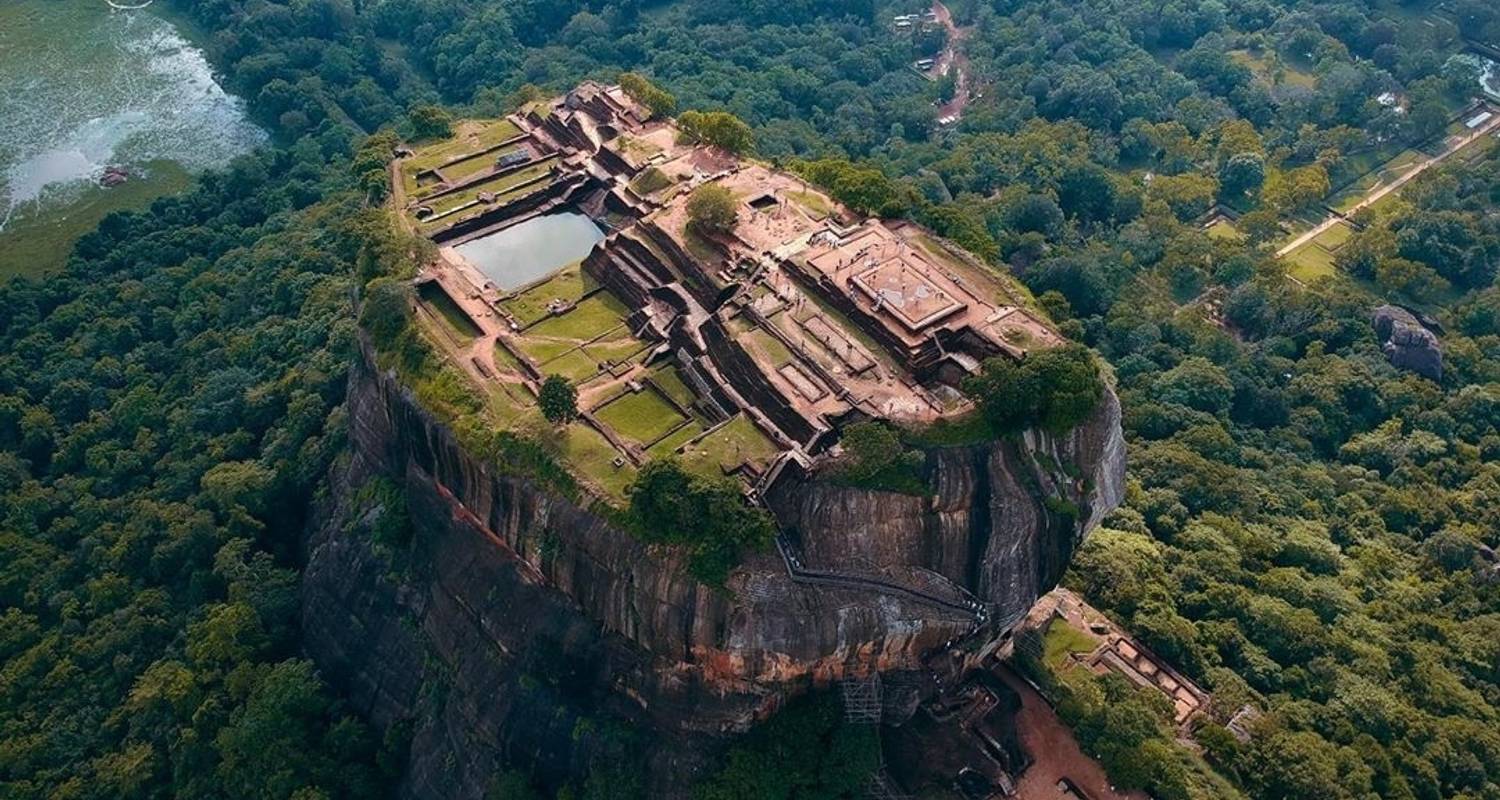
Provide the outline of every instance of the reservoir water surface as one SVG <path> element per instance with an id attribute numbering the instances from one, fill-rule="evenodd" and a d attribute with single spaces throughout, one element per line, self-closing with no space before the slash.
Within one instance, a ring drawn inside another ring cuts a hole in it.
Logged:
<path id="1" fill-rule="evenodd" d="M 243 102 L 223 90 L 200 49 L 193 45 L 180 27 L 159 14 L 166 8 L 159 1 L 141 10 L 117 10 L 103 0 L 0 0 L 0 134 L 0 281 L 14 274 L 40 274 L 60 266 L 73 242 L 112 210 L 145 206 L 152 198 L 185 188 L 194 172 L 218 166 L 266 142 L 267 135 L 247 119 Z M 98 182 L 108 168 L 124 169 L 125 183 L 106 190 Z"/>
<path id="2" fill-rule="evenodd" d="M 510 291 L 540 280 L 567 265 L 583 259 L 606 234 L 586 215 L 573 212 L 565 212 L 536 217 L 493 234 L 458 245 L 455 250 L 502 289 Z"/>

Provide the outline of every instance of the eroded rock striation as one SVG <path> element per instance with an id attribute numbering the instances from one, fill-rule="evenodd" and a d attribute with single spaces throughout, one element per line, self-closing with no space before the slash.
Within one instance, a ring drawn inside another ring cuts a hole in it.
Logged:
<path id="1" fill-rule="evenodd" d="M 641 732 L 654 797 L 679 797 L 725 736 L 744 730 L 798 692 L 857 672 L 919 670 L 923 655 L 965 635 L 994 635 L 1056 583 L 1080 539 L 1121 500 L 1124 462 L 1118 403 L 1111 392 L 1091 419 L 1064 437 L 1032 433 L 1017 441 L 927 452 L 930 493 L 920 497 L 835 486 L 808 475 L 778 482 L 766 499 L 785 531 L 777 550 L 754 557 L 722 590 L 699 585 L 672 554 L 642 545 L 598 512 L 473 457 L 367 354 L 352 372 L 348 404 L 352 455 L 338 470 L 308 538 L 303 607 L 308 653 L 378 727 L 410 730 L 413 746 L 403 794 L 421 798 L 478 798 L 504 763 L 526 763 L 550 783 L 584 772 L 609 744 L 597 721 L 626 720 Z M 371 536 L 373 522 L 386 512 L 363 487 L 378 479 L 398 486 L 414 526 L 410 543 L 384 545 Z"/>

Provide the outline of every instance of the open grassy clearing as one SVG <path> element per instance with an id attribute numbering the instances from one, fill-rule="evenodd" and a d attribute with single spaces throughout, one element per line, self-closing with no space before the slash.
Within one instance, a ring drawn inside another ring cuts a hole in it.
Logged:
<path id="1" fill-rule="evenodd" d="M 1360 180 L 1345 189 L 1328 197 L 1327 206 L 1341 214 L 1348 214 L 1355 210 L 1363 201 L 1373 187 L 1373 183 Z"/>
<path id="2" fill-rule="evenodd" d="M 1377 167 L 1368 170 L 1354 178 L 1328 199 L 1327 205 L 1341 213 L 1349 213 L 1362 202 L 1368 194 L 1381 186 L 1390 184 L 1398 180 L 1428 157 L 1419 151 L 1407 149 L 1399 152 Z"/>
<path id="3" fill-rule="evenodd" d="M 643 445 L 653 442 L 686 421 L 685 417 L 655 390 L 648 388 L 638 392 L 629 392 L 594 411 L 595 416 L 622 437 Z"/>
<path id="4" fill-rule="evenodd" d="M 1314 242 L 1308 242 L 1285 256 L 1288 266 L 1288 274 L 1305 284 L 1326 277 L 1331 277 L 1337 274 L 1332 254 Z"/>
<path id="5" fill-rule="evenodd" d="M 722 474 L 747 462 L 766 462 L 776 455 L 780 448 L 747 417 L 741 414 L 691 446 L 682 457 L 685 468 L 705 474 Z"/>
<path id="6" fill-rule="evenodd" d="M 1206 230 L 1207 235 L 1212 239 L 1230 241 L 1242 241 L 1247 237 L 1228 219 L 1220 218 L 1210 225 Z"/>
<path id="7" fill-rule="evenodd" d="M 605 339 L 584 346 L 583 350 L 593 359 L 602 364 L 606 362 L 617 364 L 625 362 L 642 350 L 645 344 L 633 338 L 623 338 L 621 339 Z"/>
<path id="8" fill-rule="evenodd" d="M 1451 158 L 1460 160 L 1464 163 L 1473 163 L 1484 157 L 1489 151 L 1500 145 L 1500 135 L 1493 133 L 1479 137 L 1466 145 L 1454 154 Z"/>
<path id="9" fill-rule="evenodd" d="M 1329 205 L 1345 214 L 1363 201 L 1366 195 L 1381 186 L 1388 185 L 1400 179 L 1428 157 L 1424 154 L 1415 150 L 1408 149 L 1400 152 L 1377 168 L 1362 175 L 1344 187 L 1329 200 Z"/>
<path id="10" fill-rule="evenodd" d="M 1353 236 L 1353 229 L 1345 223 L 1340 223 L 1329 228 L 1314 237 L 1313 242 L 1331 253 L 1336 251 Z"/>
<path id="11" fill-rule="evenodd" d="M 581 262 L 575 262 L 560 270 L 544 282 L 534 286 L 501 302 L 501 306 L 513 315 L 523 327 L 549 316 L 548 303 L 555 299 L 571 302 L 575 302 L 597 287 L 598 283 L 582 269 Z"/>
<path id="12" fill-rule="evenodd" d="M 829 201 L 819 194 L 811 191 L 792 191 L 786 193 L 788 197 L 817 219 L 826 218 L 832 214 L 833 208 Z"/>
<path id="13" fill-rule="evenodd" d="M 1391 212 L 1397 205 L 1401 203 L 1400 192 L 1391 192 L 1369 206 L 1379 217 L 1383 217 Z"/>
<path id="14" fill-rule="evenodd" d="M 1295 62 L 1270 51 L 1253 51 L 1246 49 L 1228 51 L 1230 57 L 1251 70 L 1258 77 L 1273 86 L 1288 85 L 1311 89 L 1316 86 L 1316 78 L 1311 73 L 1300 68 Z"/>
<path id="15" fill-rule="evenodd" d="M 561 340 L 538 337 L 518 337 L 513 340 L 517 348 L 528 357 L 538 364 L 543 365 L 565 354 L 578 348 L 578 342 L 570 340 Z"/>

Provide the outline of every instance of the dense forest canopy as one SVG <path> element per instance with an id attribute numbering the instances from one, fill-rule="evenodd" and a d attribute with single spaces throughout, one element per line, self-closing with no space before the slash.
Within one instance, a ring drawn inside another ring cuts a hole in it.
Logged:
<path id="1" fill-rule="evenodd" d="M 329 171 L 323 154 L 341 154 L 348 137 L 332 137 L 242 160 L 180 197 L 159 200 L 146 212 L 114 215 L 80 243 L 65 274 L 37 283 L 17 281 L 0 290 L 0 536 L 0 795 L 17 798 L 242 797 L 372 797 L 392 776 L 375 765 L 378 755 L 397 751 L 343 709 L 299 652 L 296 556 L 304 512 L 326 469 L 344 446 L 341 400 L 355 331 L 348 299 L 371 214 L 337 162 Z"/>
<path id="2" fill-rule="evenodd" d="M 400 251 L 381 240 L 382 154 L 354 149 L 361 135 L 433 122 L 425 106 L 489 116 L 580 79 L 636 70 L 674 95 L 678 110 L 729 111 L 751 125 L 758 155 L 782 161 L 860 210 L 915 217 L 1021 278 L 1069 335 L 1106 356 L 1122 400 L 1131 461 L 1128 499 L 1083 550 L 1068 581 L 1217 696 L 1211 723 L 1196 734 L 1210 764 L 1252 798 L 1500 798 L 1500 428 L 1500 147 L 1428 172 L 1388 204 L 1356 212 L 1349 238 L 1316 276 L 1272 255 L 1279 241 L 1379 164 L 1440 139 L 1476 90 L 1465 43 L 1500 44 L 1500 8 L 1484 0 L 1423 2 L 984 0 L 953 2 L 979 91 L 956 126 L 934 126 L 938 87 L 907 66 L 942 47 L 942 37 L 896 36 L 884 21 L 911 2 L 454 2 L 450 0 L 171 0 L 208 32 L 211 59 L 285 148 L 248 159 L 143 212 L 113 216 L 79 245 L 64 276 L 0 285 L 0 796 L 11 797 L 372 797 L 391 789 L 403 745 L 399 731 L 383 740 L 347 713 L 298 652 L 295 548 L 307 502 L 342 445 L 341 393 L 354 330 L 349 296 L 389 297 Z M 1445 371 L 1439 383 L 1394 369 L 1379 349 L 1369 314 L 1383 300 L 1405 303 L 1441 320 Z M 799 771 L 773 794 L 752 794 L 745 772 L 775 761 L 782 745 L 762 734 L 730 753 L 705 797 L 835 797 L 849 787 Z M 803 762 L 846 738 L 811 710 L 775 730 L 810 743 Z M 1173 798 L 1193 789 L 1121 757 L 1116 779 Z M 1245 703 L 1264 712 L 1247 744 L 1218 728 Z M 639 793 L 639 784 L 596 780 L 575 788 L 583 798 Z M 1237 236 L 1211 236 L 1200 222 L 1216 206 L 1232 213 Z M 1081 709 L 1092 736 L 1131 725 Z M 526 776 L 509 775 L 496 796 L 522 796 Z"/>

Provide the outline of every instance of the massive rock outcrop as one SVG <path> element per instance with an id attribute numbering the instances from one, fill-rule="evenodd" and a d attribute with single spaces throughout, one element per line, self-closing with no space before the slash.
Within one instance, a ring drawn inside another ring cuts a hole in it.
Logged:
<path id="1" fill-rule="evenodd" d="M 1441 345 L 1438 337 L 1407 309 L 1392 305 L 1381 305 L 1372 313 L 1372 323 L 1387 358 L 1397 368 L 1411 371 L 1435 381 L 1441 381 L 1443 366 Z"/>
<path id="2" fill-rule="evenodd" d="M 411 730 L 413 745 L 403 793 L 418 798 L 478 798 L 502 764 L 520 761 L 554 784 L 588 769 L 590 761 L 613 745 L 599 720 L 625 720 L 639 729 L 655 797 L 679 797 L 723 736 L 745 729 L 798 691 L 870 669 L 914 670 L 924 654 L 956 638 L 1006 625 L 1058 580 L 1077 542 L 1120 500 L 1124 463 L 1118 404 L 1111 393 L 1092 419 L 1065 437 L 1030 434 L 1021 441 L 929 452 L 930 496 L 918 497 L 839 487 L 811 479 L 779 483 L 767 501 L 786 530 L 781 549 L 754 557 L 722 591 L 699 585 L 671 554 L 645 546 L 587 508 L 475 458 L 418 405 L 393 375 L 377 372 L 367 354 L 352 372 L 349 399 L 351 456 L 338 470 L 309 536 L 303 594 L 305 636 L 310 655 L 379 727 Z M 394 480 L 414 526 L 410 542 L 393 547 L 372 537 L 373 522 L 387 512 L 369 486 Z"/>

